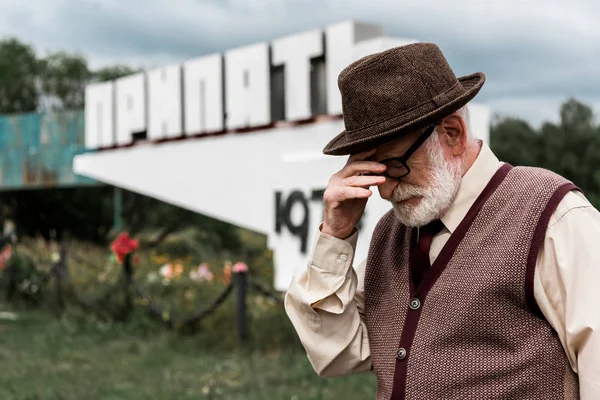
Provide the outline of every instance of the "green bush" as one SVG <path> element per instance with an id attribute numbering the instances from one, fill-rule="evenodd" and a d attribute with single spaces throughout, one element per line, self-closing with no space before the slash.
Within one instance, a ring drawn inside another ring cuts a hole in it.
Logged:
<path id="1" fill-rule="evenodd" d="M 182 334 L 193 332 L 201 344 L 217 349 L 234 349 L 240 347 L 236 323 L 236 293 L 234 289 L 223 303 L 213 312 L 192 326 L 182 326 L 180 322 L 205 310 L 222 294 L 234 277 L 231 273 L 231 265 L 240 259 L 249 265 L 248 277 L 268 287 L 273 278 L 272 253 L 266 249 L 266 238 L 243 230 L 241 236 L 247 244 L 244 257 L 219 258 L 210 260 L 204 259 L 198 254 L 190 254 L 188 239 L 181 240 L 176 245 L 177 236 L 155 249 L 141 249 L 135 253 L 134 276 L 137 286 L 147 295 L 147 299 L 134 295 L 134 310 L 127 322 L 128 329 L 139 336 L 162 330 L 171 322 L 171 328 Z M 58 246 L 46 243 L 42 240 L 26 239 L 17 246 L 12 262 L 15 266 L 12 278 L 23 287 L 36 288 L 37 296 L 27 292 L 19 293 L 32 304 L 55 311 L 61 293 L 65 303 L 63 317 L 71 318 L 75 321 L 96 324 L 114 324 L 123 317 L 126 300 L 126 288 L 123 267 L 107 249 L 85 243 L 71 242 L 67 243 L 66 269 L 68 273 L 59 294 L 56 290 L 56 282 L 52 278 L 45 286 L 40 283 L 58 257 Z M 249 339 L 246 345 L 258 349 L 267 350 L 289 345 L 298 346 L 299 342 L 281 304 L 247 287 L 247 310 Z M 195 281 L 190 274 L 197 269 L 200 263 L 207 265 L 212 273 L 212 280 Z M 160 315 L 151 313 L 148 300 L 161 311 Z M 10 278 L 5 270 L 3 278 Z M 170 265 L 170 275 L 166 273 Z"/>

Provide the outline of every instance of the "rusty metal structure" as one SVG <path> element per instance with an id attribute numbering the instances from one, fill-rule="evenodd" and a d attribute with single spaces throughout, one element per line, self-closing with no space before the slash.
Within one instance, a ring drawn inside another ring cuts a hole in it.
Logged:
<path id="1" fill-rule="evenodd" d="M 96 185 L 95 180 L 75 174 L 72 167 L 73 159 L 76 155 L 88 152 L 84 144 L 85 126 L 83 110 L 70 111 L 21 114 L 0 116 L 0 191 L 68 187 L 90 185 Z"/>

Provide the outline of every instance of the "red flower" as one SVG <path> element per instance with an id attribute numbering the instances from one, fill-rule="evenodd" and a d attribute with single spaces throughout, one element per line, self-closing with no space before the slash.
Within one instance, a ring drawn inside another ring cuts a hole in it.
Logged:
<path id="1" fill-rule="evenodd" d="M 133 239 L 126 233 L 124 232 L 119 234 L 115 240 L 111 243 L 111 249 L 117 258 L 118 262 L 122 263 L 127 255 L 132 253 L 139 248 L 139 244 L 138 240 Z"/>

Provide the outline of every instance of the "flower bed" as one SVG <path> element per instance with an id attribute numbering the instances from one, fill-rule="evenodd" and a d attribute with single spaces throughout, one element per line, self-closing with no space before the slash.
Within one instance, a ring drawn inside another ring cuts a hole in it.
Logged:
<path id="1" fill-rule="evenodd" d="M 61 289 L 49 282 L 56 272 L 51 268 L 61 261 L 58 246 L 38 240 L 25 240 L 16 247 L 15 252 L 21 261 L 14 270 L 27 275 L 20 278 L 20 282 L 38 290 L 39 301 L 42 305 L 55 303 L 59 294 L 57 288 L 66 292 L 72 290 L 71 296 L 64 296 L 67 301 L 67 307 L 82 306 L 85 312 L 94 314 L 104 320 L 117 319 L 127 303 L 125 265 L 131 265 L 136 288 L 143 292 L 143 296 L 132 296 L 133 305 L 136 310 L 159 308 L 162 320 L 177 328 L 182 328 L 177 322 L 198 314 L 216 301 L 231 284 L 234 273 L 248 273 L 253 279 L 265 283 L 272 274 L 264 264 L 252 270 L 244 260 L 232 262 L 229 258 L 208 260 L 192 255 L 173 257 L 157 249 L 140 248 L 139 241 L 121 233 L 110 246 L 110 250 L 75 242 L 68 243 L 64 265 L 66 279 Z M 281 305 L 258 292 L 248 291 L 247 304 L 250 319 L 257 319 L 266 313 L 282 313 Z M 220 316 L 200 319 L 194 328 L 216 323 L 229 332 L 235 332 L 235 310 L 233 301 L 227 300 L 214 312 Z M 270 259 L 270 251 L 253 252 L 253 261 Z M 68 300 L 78 299 L 74 304 Z M 43 283 L 45 276 L 47 285 Z"/>

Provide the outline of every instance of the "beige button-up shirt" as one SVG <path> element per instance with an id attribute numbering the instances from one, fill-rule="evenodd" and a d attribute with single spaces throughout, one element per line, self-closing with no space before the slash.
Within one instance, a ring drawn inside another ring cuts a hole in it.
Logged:
<path id="1" fill-rule="evenodd" d="M 581 400 L 600 400 L 600 214 L 580 192 L 570 192 L 563 199 L 552 216 L 546 233 L 545 240 L 537 261 L 534 282 L 535 298 L 541 310 L 558 335 L 573 369 L 579 375 Z M 337 376 L 371 370 L 369 342 L 364 316 L 364 282 L 365 260 L 356 269 L 352 268 L 358 230 L 350 238 L 343 240 L 319 232 L 308 267 L 294 278 L 285 298 L 285 309 L 301 340 L 315 371 L 322 376 Z M 429 253 L 432 263 L 493 175 L 502 164 L 487 145 L 483 145 L 476 161 L 464 176 L 453 204 L 441 219 L 445 228 L 433 238 Z"/>

